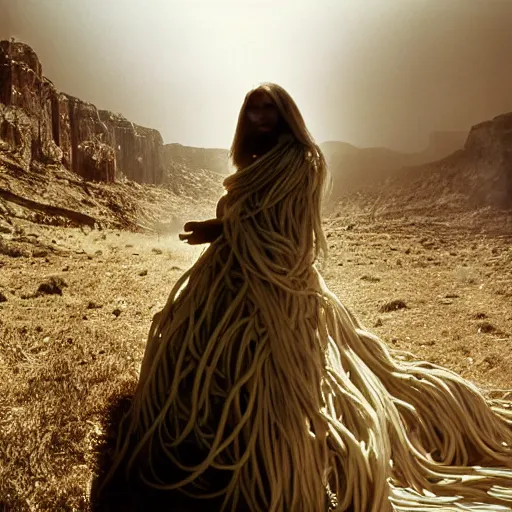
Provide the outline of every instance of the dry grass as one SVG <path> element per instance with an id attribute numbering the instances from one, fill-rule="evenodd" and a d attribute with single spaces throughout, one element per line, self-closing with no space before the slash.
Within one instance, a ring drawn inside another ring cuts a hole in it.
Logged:
<path id="1" fill-rule="evenodd" d="M 39 239 L 54 239 L 60 248 L 59 254 L 44 259 L 1 257 L 0 288 L 7 300 L 0 305 L 0 501 L 7 510 L 86 510 L 88 501 L 88 488 L 96 463 L 98 443 L 103 442 L 108 408 L 111 401 L 130 393 L 134 384 L 152 316 L 163 306 L 172 283 L 197 255 L 198 248 L 180 247 L 166 240 L 126 233 L 108 232 L 105 236 L 95 231 L 86 237 L 80 230 L 34 227 L 32 231 L 39 231 Z M 54 285 L 64 279 L 67 286 L 61 288 L 62 295 L 36 293 L 43 283 Z"/>
<path id="2" fill-rule="evenodd" d="M 175 243 L 175 235 L 163 238 L 110 231 L 85 234 L 81 230 L 38 226 L 27 223 L 23 227 L 28 240 L 36 238 L 40 245 L 54 247 L 44 257 L 35 257 L 29 241 L 11 242 L 5 235 L 2 246 L 14 246 L 32 256 L 16 257 L 7 250 L 0 251 L 0 290 L 7 300 L 0 303 L 0 510 L 13 511 L 67 511 L 88 509 L 90 484 L 97 469 L 100 455 L 109 439 L 109 411 L 113 403 L 132 393 L 152 316 L 162 307 L 174 282 L 202 251 Z M 452 227 L 425 219 L 388 221 L 382 224 L 359 221 L 349 230 L 344 229 L 347 220 L 340 218 L 328 222 L 330 258 L 324 272 L 328 285 L 369 327 L 394 346 L 447 366 L 478 382 L 512 389 L 512 307 L 512 238 L 499 233 L 490 234 L 476 230 L 471 224 Z M 63 279 L 68 286 L 61 287 L 62 294 L 36 294 L 41 283 L 50 277 Z M 385 303 L 401 299 L 408 308 L 378 311 Z"/>

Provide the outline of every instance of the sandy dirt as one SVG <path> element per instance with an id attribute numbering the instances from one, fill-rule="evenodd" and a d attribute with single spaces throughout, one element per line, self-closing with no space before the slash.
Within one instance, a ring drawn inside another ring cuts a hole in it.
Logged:
<path id="1" fill-rule="evenodd" d="M 152 316 L 163 306 L 174 282 L 194 261 L 204 248 L 180 244 L 175 233 L 159 236 L 108 230 L 87 230 L 37 225 L 19 220 L 14 234 L 1 233 L 0 246 L 0 363 L 0 511 L 66 511 L 87 509 L 89 488 L 106 435 L 105 422 L 110 401 L 133 391 Z M 501 388 L 512 388 L 512 235 L 508 227 L 509 220 L 498 216 L 482 224 L 473 214 L 458 219 L 417 215 L 391 219 L 339 216 L 325 221 L 331 253 L 323 271 L 327 284 L 370 330 L 378 334 L 392 347 L 412 352 L 422 358 L 442 364 L 481 384 Z"/>

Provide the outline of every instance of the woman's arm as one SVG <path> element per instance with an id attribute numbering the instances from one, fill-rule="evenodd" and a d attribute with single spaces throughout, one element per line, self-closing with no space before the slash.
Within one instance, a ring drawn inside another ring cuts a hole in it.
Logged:
<path id="1" fill-rule="evenodd" d="M 223 224 L 222 220 L 226 203 L 226 194 L 220 198 L 217 204 L 216 211 L 216 218 L 200 222 L 189 222 L 185 224 L 184 229 L 185 233 L 179 235 L 180 240 L 184 241 L 190 245 L 196 245 L 206 243 L 211 243 L 217 239 L 223 232 Z"/>
<path id="2" fill-rule="evenodd" d="M 224 216 L 225 209 L 227 204 L 227 195 L 223 195 L 219 200 L 217 204 L 216 211 L 216 215 L 217 219 L 222 219 Z"/>

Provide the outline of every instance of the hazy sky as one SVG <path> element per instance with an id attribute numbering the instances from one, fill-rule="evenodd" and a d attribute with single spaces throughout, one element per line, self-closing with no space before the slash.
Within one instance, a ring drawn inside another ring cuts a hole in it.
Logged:
<path id="1" fill-rule="evenodd" d="M 363 146 L 383 146 L 414 151 L 426 145 L 428 133 L 434 130 L 464 130 L 476 123 L 512 109 L 512 0 L 109 0 L 0 0 L 0 38 L 14 37 L 30 44 L 40 56 L 45 74 L 61 90 L 109 110 L 120 112 L 136 123 L 159 129 L 165 141 L 207 147 L 229 147 L 239 108 L 246 90 L 263 81 L 275 81 L 287 88 L 298 103 L 316 140 L 341 140 Z"/>

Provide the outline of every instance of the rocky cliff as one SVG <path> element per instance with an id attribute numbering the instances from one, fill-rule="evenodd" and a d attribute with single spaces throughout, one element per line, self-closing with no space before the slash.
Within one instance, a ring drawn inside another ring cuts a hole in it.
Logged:
<path id="1" fill-rule="evenodd" d="M 512 208 L 512 112 L 474 126 L 470 131 L 463 148 L 440 160 L 417 166 L 406 167 L 385 173 L 365 188 L 356 191 L 347 189 L 340 192 L 336 198 L 347 205 L 356 202 L 360 205 L 386 212 L 403 212 L 407 210 L 440 211 L 465 211 L 485 208 L 504 209 L 508 210 Z"/>
<path id="2" fill-rule="evenodd" d="M 473 170 L 472 176 L 481 176 L 481 183 L 475 185 L 474 195 L 476 200 L 490 202 L 503 207 L 512 207 L 512 113 L 507 113 L 496 117 L 492 120 L 481 123 L 472 128 L 464 146 L 466 160 Z"/>
<path id="3" fill-rule="evenodd" d="M 323 143 L 321 147 L 327 159 L 333 177 L 334 187 L 333 192 L 335 196 L 349 194 L 376 186 L 386 179 L 391 177 L 402 168 L 421 165 L 443 159 L 456 151 L 463 148 L 468 132 L 434 132 L 430 134 L 428 146 L 422 151 L 415 153 L 405 153 L 382 147 L 370 147 L 360 148 L 344 142 L 331 141 Z"/>
<path id="4" fill-rule="evenodd" d="M 28 169 L 33 161 L 52 164 L 59 164 L 89 180 L 111 182 L 122 176 L 141 183 L 160 184 L 164 178 L 164 168 L 162 160 L 162 139 L 158 131 L 135 125 L 119 115 L 106 111 L 100 111 L 93 105 L 58 91 L 50 80 L 44 77 L 41 64 L 35 52 L 26 44 L 8 41 L 0 41 L 0 148 L 23 168 Z"/>
<path id="5" fill-rule="evenodd" d="M 115 151 L 117 167 L 128 179 L 143 183 L 160 184 L 164 181 L 163 148 L 163 143 L 161 135 L 157 130 L 140 126 L 129 121 L 121 115 L 108 111 L 100 110 L 99 117 L 106 127 L 108 134 L 108 139 Z"/>

